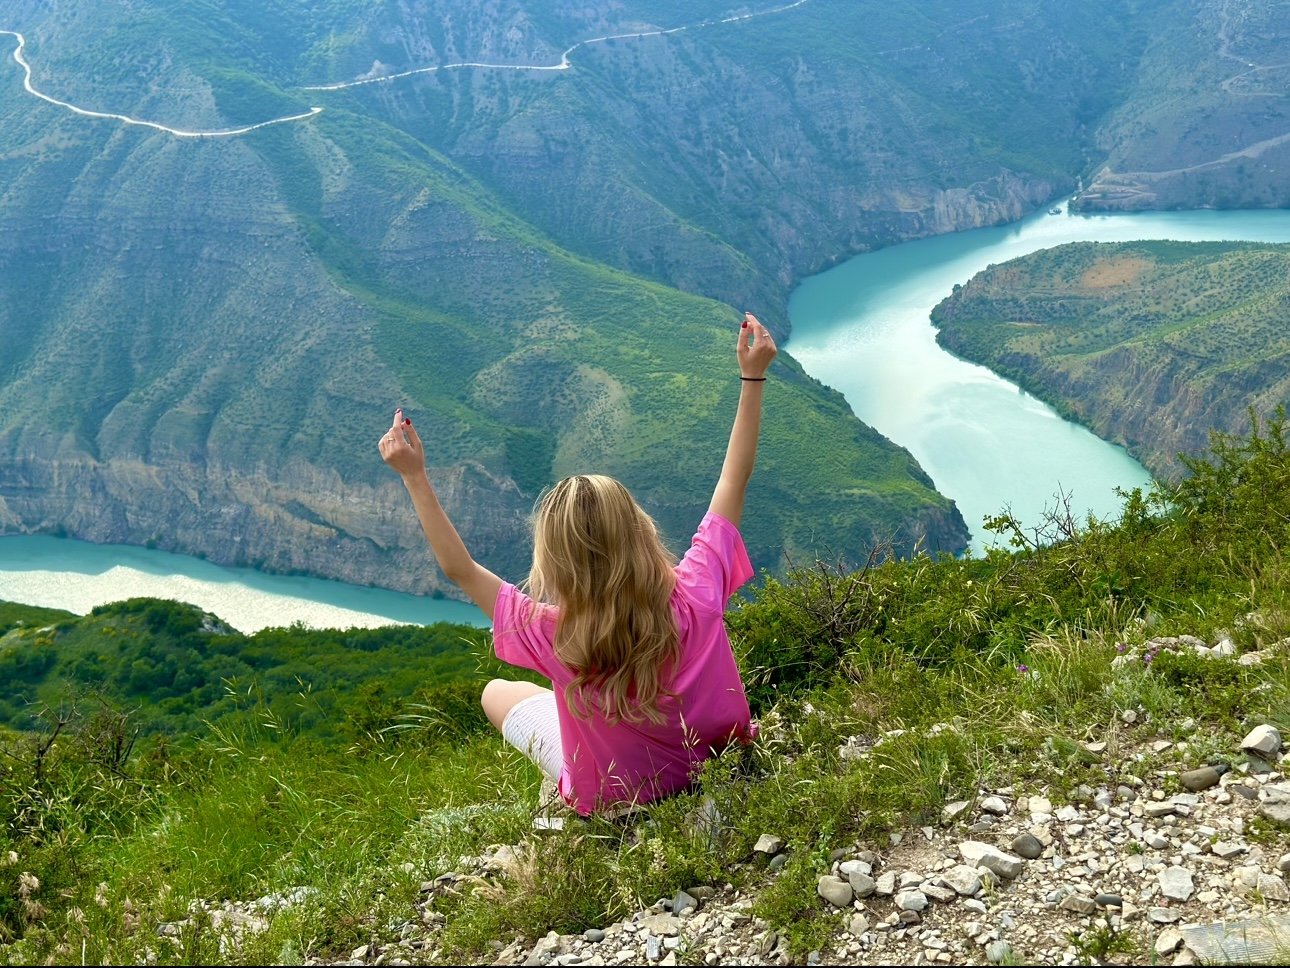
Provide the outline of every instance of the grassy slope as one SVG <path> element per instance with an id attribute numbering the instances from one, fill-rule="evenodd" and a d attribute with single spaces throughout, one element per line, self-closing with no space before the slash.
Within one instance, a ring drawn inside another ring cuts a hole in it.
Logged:
<path id="1" fill-rule="evenodd" d="M 1106 438 L 1123 442 L 1156 474 L 1177 474 L 1177 455 L 1201 448 L 1210 429 L 1235 434 L 1248 424 L 1248 407 L 1265 418 L 1290 399 L 1290 339 L 1283 324 L 1290 309 L 1290 245 L 1149 242 L 1145 243 L 1080 243 L 1053 248 L 984 271 L 935 309 L 940 342 L 958 354 L 1002 372 Z"/>
<path id="2" fill-rule="evenodd" d="M 989 2 L 888 5 L 811 3 L 782 14 L 669 35 L 579 48 L 571 73 L 545 76 L 467 71 L 432 74 L 352 91 L 366 111 L 405 127 L 473 171 L 513 207 L 571 250 L 733 302 L 779 304 L 787 279 L 828 266 L 841 255 L 950 228 L 940 221 L 941 190 L 962 190 L 967 210 L 1000 190 L 987 182 L 1005 170 L 1046 181 L 1054 195 L 1090 162 L 1084 153 L 1090 128 L 1113 101 L 1140 47 L 1139 22 L 1119 5 L 1024 4 L 1005 17 Z M 572 6 L 562 15 L 524 23 L 530 55 L 510 50 L 496 54 L 503 61 L 553 62 L 567 42 L 612 31 L 605 23 L 578 19 L 591 9 Z M 328 78 L 347 78 L 368 70 L 378 39 L 399 31 L 401 24 L 372 23 L 369 35 L 349 37 Z M 618 30 L 693 22 L 669 10 L 652 9 L 638 21 L 625 12 Z M 414 68 L 449 58 L 383 49 L 381 59 L 392 70 Z"/>
<path id="3" fill-rule="evenodd" d="M 1093 185 L 1085 207 L 1183 209 L 1199 207 L 1242 208 L 1284 208 L 1290 201 L 1283 172 L 1290 149 L 1282 140 L 1290 123 L 1290 111 L 1282 96 L 1286 80 L 1285 48 L 1290 32 L 1284 10 L 1275 2 L 1238 6 L 1189 0 L 1152 19 L 1150 40 L 1121 101 L 1108 113 L 1096 134 L 1107 172 Z M 1097 200 L 1104 190 L 1112 195 L 1110 203 Z"/>

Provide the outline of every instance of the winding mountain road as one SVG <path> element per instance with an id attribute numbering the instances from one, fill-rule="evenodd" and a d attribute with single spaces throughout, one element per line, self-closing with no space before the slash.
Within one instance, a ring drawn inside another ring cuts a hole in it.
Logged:
<path id="1" fill-rule="evenodd" d="M 390 74 L 325 85 L 304 86 L 301 90 L 332 91 L 369 84 L 388 82 L 418 74 L 464 68 L 528 71 L 563 71 L 572 68 L 570 56 L 580 48 L 613 40 L 636 39 L 669 35 L 700 28 L 739 22 L 784 12 L 803 5 L 810 0 L 793 0 L 793 2 L 769 9 L 670 28 L 601 36 L 577 42 L 563 51 L 556 64 L 500 64 L 481 62 L 464 62 L 426 67 Z M 24 71 L 23 88 L 32 96 L 82 116 L 116 121 L 124 124 L 149 128 L 180 138 L 215 138 L 240 136 L 273 125 L 310 119 L 322 112 L 323 108 L 315 106 L 306 112 L 235 128 L 213 130 L 176 128 L 123 114 L 89 109 L 55 98 L 37 89 L 32 82 L 32 69 L 24 54 L 25 38 L 19 31 L 0 29 L 0 34 L 15 37 L 17 42 L 12 58 Z"/>
<path id="2" fill-rule="evenodd" d="M 159 123 L 135 118 L 127 115 L 91 110 L 57 99 L 38 90 L 32 83 L 32 68 L 24 57 L 25 38 L 20 32 L 0 28 L 0 34 L 14 36 L 18 41 L 12 57 L 25 71 L 24 87 L 27 92 L 40 99 L 85 117 L 113 120 L 126 124 L 149 128 L 182 138 L 211 138 L 240 136 L 268 126 L 312 118 L 322 111 L 322 107 L 313 107 L 307 112 L 295 115 L 281 117 L 243 127 L 215 130 L 189 130 L 173 128 Z"/>
<path id="3" fill-rule="evenodd" d="M 803 5 L 810 0 L 794 0 L 794 2 L 770 9 L 670 28 L 601 36 L 577 42 L 563 51 L 558 62 L 546 65 L 526 64 L 504 64 L 481 62 L 464 62 L 432 66 L 331 84 L 306 86 L 301 89 L 313 91 L 332 91 L 365 85 L 388 82 L 419 74 L 467 68 L 526 71 L 565 71 L 572 67 L 570 55 L 580 48 L 613 40 L 636 39 L 669 35 L 710 26 L 739 22 L 784 12 Z"/>

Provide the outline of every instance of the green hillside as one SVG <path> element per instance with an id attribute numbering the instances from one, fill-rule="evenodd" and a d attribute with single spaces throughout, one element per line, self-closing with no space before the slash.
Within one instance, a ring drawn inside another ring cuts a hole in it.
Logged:
<path id="1" fill-rule="evenodd" d="M 215 728 L 238 728 L 270 716 L 293 729 L 330 743 L 351 742 L 395 723 L 395 714 L 419 703 L 469 728 L 484 724 L 477 700 L 482 683 L 505 667 L 490 657 L 487 630 L 443 624 L 334 631 L 292 626 L 243 635 L 190 605 L 151 599 L 133 599 L 96 608 L 86 617 L 0 602 L 0 672 L 7 686 L 0 700 L 0 726 L 27 732 L 40 729 L 63 711 L 109 709 L 127 714 L 132 728 L 144 736 L 177 738 Z"/>
<path id="2" fill-rule="evenodd" d="M 984 270 L 940 304 L 932 314 L 940 342 L 955 353 L 1004 374 L 1104 438 L 1122 444 L 1154 474 L 1175 477 L 1184 470 L 1177 456 L 1204 449 L 1210 429 L 1237 434 L 1249 425 L 1250 412 L 1266 420 L 1290 400 L 1290 246 L 1273 244 L 1141 242 L 1133 243 L 1075 243 L 1046 250 Z"/>
<path id="3" fill-rule="evenodd" d="M 1284 96 L 1290 73 L 1290 20 L 1282 3 L 1271 0 L 1238 4 L 1201 2 L 1149 10 L 1151 36 L 1122 99 L 1102 121 L 1096 136 L 1100 160 L 1074 204 L 1075 209 L 1104 210 L 1219 208 L 1283 208 L 1290 204 L 1290 188 L 1283 174 L 1290 155 L 1290 108 Z"/>
<path id="4" fill-rule="evenodd" d="M 680 182 L 656 166 L 674 133 L 659 129 L 588 182 L 556 158 L 536 166 L 505 163 L 509 141 L 559 143 L 557 127 L 577 116 L 578 163 L 595 163 L 620 136 L 626 89 L 606 89 L 597 62 L 622 44 L 587 45 L 588 62 L 556 76 L 469 72 L 342 92 L 302 91 L 303 82 L 349 75 L 361 53 L 387 62 L 389 42 L 405 47 L 399 69 L 439 48 L 488 50 L 494 26 L 516 11 L 439 9 L 447 34 L 419 36 L 396 7 L 231 3 L 153 4 L 126 9 L 18 4 L 36 85 L 91 110 L 116 110 L 186 130 L 225 130 L 324 106 L 322 114 L 231 138 L 181 138 L 40 102 L 14 84 L 0 90 L 6 173 L 0 311 L 8 340 L 0 368 L 0 527 L 144 543 L 227 562 L 422 591 L 442 590 L 396 482 L 370 447 L 393 405 L 405 405 L 428 440 L 435 475 L 474 550 L 495 569 L 517 578 L 526 563 L 522 523 L 539 488 L 571 470 L 597 469 L 622 476 L 679 545 L 701 515 L 719 464 L 734 398 L 730 349 L 737 308 L 757 308 L 782 335 L 788 277 L 745 247 L 750 203 L 773 190 L 766 177 L 728 189 L 746 200 L 736 212 L 719 193 L 697 207 L 666 200 L 681 235 L 652 236 L 659 263 L 592 243 L 610 224 L 619 237 L 637 238 L 643 183 L 625 192 L 613 169 L 627 162 L 671 192 Z M 855 421 L 840 398 L 808 379 L 786 354 L 771 392 L 749 544 L 759 566 L 809 556 L 824 533 L 832 547 L 858 557 L 876 544 L 961 549 L 967 533 L 956 512 L 906 454 Z M 567 39 L 638 24 L 634 10 L 617 26 L 574 14 L 525 17 L 510 61 L 541 60 Z M 1055 186 L 1011 175 L 1007 192 L 963 209 L 964 220 L 1011 218 Z M 838 49 L 808 4 L 789 22 L 830 64 Z M 681 75 L 700 72 L 687 56 L 639 87 L 665 96 Z M 1043 179 L 1070 160 L 1055 134 L 1043 147 Z M 936 228 L 911 226 L 843 244 L 850 249 Z M 644 40 L 615 71 L 647 52 L 669 61 L 678 50 Z M 496 131 L 485 166 L 465 138 Z M 712 191 L 711 154 L 685 197 Z M 693 33 L 696 45 L 726 44 L 727 27 Z M 779 35 L 750 21 L 749 52 Z M 577 216 L 549 205 L 564 197 L 593 205 Z M 971 179 L 998 176 L 997 160 L 983 156 Z M 792 237 L 837 252 L 802 223 Z M 727 104 L 723 84 L 710 89 L 705 110 Z M 498 177 L 503 162 L 523 186 Z"/>

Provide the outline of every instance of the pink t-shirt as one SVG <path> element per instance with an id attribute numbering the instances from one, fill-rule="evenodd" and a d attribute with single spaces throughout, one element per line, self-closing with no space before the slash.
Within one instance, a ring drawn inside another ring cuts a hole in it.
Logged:
<path id="1" fill-rule="evenodd" d="M 574 676 L 553 654 L 558 608 L 538 603 L 507 582 L 502 584 L 496 601 L 493 622 L 494 648 L 499 660 L 538 672 L 552 680 L 565 759 L 558 786 L 561 796 L 581 814 L 627 802 L 645 803 L 684 789 L 692 782 L 695 766 L 733 741 L 753 738 L 749 707 L 723 622 L 724 609 L 734 592 L 754 574 L 738 529 L 722 516 L 707 512 L 688 551 L 675 568 L 676 586 L 670 602 L 680 631 L 680 659 L 668 688 L 676 697 L 664 697 L 659 705 L 667 720 L 659 726 L 650 722 L 609 724 L 594 708 L 587 720 L 569 713 L 564 690 Z"/>

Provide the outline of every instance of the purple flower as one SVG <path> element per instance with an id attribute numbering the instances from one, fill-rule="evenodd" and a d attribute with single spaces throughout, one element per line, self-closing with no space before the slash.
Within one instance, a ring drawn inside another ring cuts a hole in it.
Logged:
<path id="1" fill-rule="evenodd" d="M 1118 654 L 1123 654 L 1127 649 L 1127 645 L 1122 642 L 1118 642 L 1115 647 Z"/>
<path id="2" fill-rule="evenodd" d="M 1029 666 L 1025 664 L 1016 664 L 1016 671 L 1023 674 L 1029 672 Z"/>

